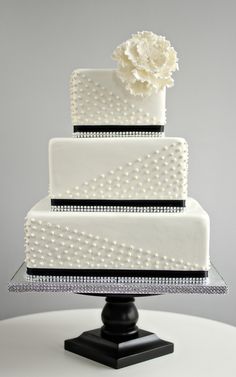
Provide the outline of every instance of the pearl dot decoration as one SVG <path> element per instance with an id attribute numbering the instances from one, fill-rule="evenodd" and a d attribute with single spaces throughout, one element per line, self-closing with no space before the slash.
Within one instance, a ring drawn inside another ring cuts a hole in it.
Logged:
<path id="1" fill-rule="evenodd" d="M 88 198 L 95 199 L 123 199 L 184 200 L 187 198 L 187 178 L 188 152 L 187 143 L 184 141 L 178 141 L 162 146 L 146 155 L 136 156 L 135 160 L 129 161 L 123 165 L 118 164 L 110 170 L 99 174 L 91 179 L 80 184 L 76 183 L 74 187 L 63 187 L 64 177 L 59 177 L 62 183 L 61 188 L 62 192 L 49 192 L 51 198 L 78 199 L 84 199 Z"/>
<path id="2" fill-rule="evenodd" d="M 41 223 L 32 239 L 32 228 L 39 220 L 32 218 L 26 221 L 25 232 L 25 243 L 26 263 L 29 268 L 88 268 L 114 268 L 130 269 L 132 264 L 132 269 L 155 269 L 166 270 L 175 269 L 177 264 L 180 270 L 188 269 L 199 270 L 204 268 L 196 264 L 192 264 L 188 261 L 179 260 L 163 255 L 161 250 L 148 250 L 113 240 L 72 228 L 61 226 L 58 229 L 58 224 L 53 224 L 49 227 L 48 223 Z M 52 239 L 51 230 L 55 231 L 55 239 Z M 61 242 L 61 229 L 63 233 L 63 246 Z M 45 240 L 41 240 L 42 232 L 45 236 Z M 36 238 L 37 244 L 34 243 Z M 46 231 L 42 231 L 43 227 Z"/>
<path id="3" fill-rule="evenodd" d="M 134 125 L 138 124 L 143 125 L 158 125 L 165 124 L 165 115 L 164 120 L 145 112 L 143 108 L 138 107 L 126 99 L 124 99 L 99 83 L 90 78 L 87 74 L 82 73 L 82 71 L 78 69 L 72 72 L 70 83 L 71 112 L 72 124 L 76 125 L 80 124 L 85 125 Z"/>

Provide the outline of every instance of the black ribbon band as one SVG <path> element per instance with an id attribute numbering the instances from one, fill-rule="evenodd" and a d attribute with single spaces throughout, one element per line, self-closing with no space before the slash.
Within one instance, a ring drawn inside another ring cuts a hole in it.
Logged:
<path id="1" fill-rule="evenodd" d="M 73 269 L 39 268 L 27 268 L 27 274 L 31 275 L 54 276 L 95 276 L 108 277 L 173 277 L 177 278 L 192 277 L 201 277 L 203 278 L 208 276 L 208 271 L 204 271 L 180 270 L 147 270 L 143 269 L 137 270 L 107 269 Z"/>
<path id="2" fill-rule="evenodd" d="M 51 205 L 54 206 L 80 206 L 78 207 L 87 206 L 95 207 L 98 206 L 122 207 L 176 207 L 180 208 L 185 207 L 185 200 L 132 200 L 100 199 L 51 199 Z"/>
<path id="3" fill-rule="evenodd" d="M 82 132 L 86 133 L 91 132 L 164 132 L 164 125 L 74 125 L 73 128 L 74 128 L 74 132 Z"/>

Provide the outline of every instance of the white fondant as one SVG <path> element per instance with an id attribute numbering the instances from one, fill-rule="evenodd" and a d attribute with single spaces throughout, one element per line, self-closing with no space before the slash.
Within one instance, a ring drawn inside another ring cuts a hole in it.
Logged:
<path id="1" fill-rule="evenodd" d="M 47 197 L 35 205 L 28 213 L 25 226 L 25 249 L 27 266 L 33 268 L 97 268 L 133 269 L 202 270 L 207 270 L 209 266 L 209 216 L 194 199 L 188 198 L 186 210 L 181 213 L 141 213 L 137 214 L 127 213 L 105 213 L 50 212 L 50 199 Z"/>
<path id="2" fill-rule="evenodd" d="M 71 109 L 72 125 L 150 125 L 164 125 L 166 121 L 165 116 L 165 99 L 166 93 L 165 88 L 154 93 L 147 98 L 142 98 L 139 96 L 132 96 L 125 88 L 125 87 L 117 76 L 115 70 L 101 69 L 76 69 L 71 76 L 70 87 Z"/>
<path id="3" fill-rule="evenodd" d="M 84 138 L 59 138 L 50 140 L 49 152 L 50 194 L 51 198 L 96 199 L 161 199 L 184 200 L 187 196 L 187 166 L 188 150 L 186 140 L 179 138 Z"/>

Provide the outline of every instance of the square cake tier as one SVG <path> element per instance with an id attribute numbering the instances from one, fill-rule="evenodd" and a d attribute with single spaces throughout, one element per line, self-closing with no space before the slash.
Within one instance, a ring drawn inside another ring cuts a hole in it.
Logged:
<path id="1" fill-rule="evenodd" d="M 56 138 L 51 140 L 49 146 L 49 187 L 52 204 L 62 206 L 70 206 L 68 210 L 73 210 L 73 206 L 94 205 L 86 201 L 93 200 L 98 205 L 105 202 L 108 206 L 114 204 L 122 205 L 122 201 L 129 201 L 130 207 L 134 206 L 134 200 L 145 206 L 145 202 L 152 200 L 153 206 L 184 206 L 184 202 L 187 197 L 188 146 L 185 140 L 181 138 L 152 138 L 142 137 L 136 138 L 110 137 L 108 138 Z"/>
<path id="2" fill-rule="evenodd" d="M 188 198 L 185 211 L 178 213 L 118 213 L 99 212 L 95 213 L 87 212 L 50 212 L 50 198 L 47 197 L 36 204 L 29 212 L 26 218 L 25 231 L 26 242 L 25 247 L 27 268 L 29 274 L 82 275 L 96 274 L 108 276 L 112 275 L 163 276 L 206 276 L 209 265 L 209 217 L 196 200 Z"/>
<path id="3" fill-rule="evenodd" d="M 124 84 L 117 76 L 116 70 L 112 69 L 77 69 L 72 72 L 70 84 L 71 115 L 73 127 L 82 125 L 89 126 L 95 125 L 95 126 L 107 125 L 111 132 L 116 130 L 115 125 L 137 125 L 140 131 L 148 131 L 150 125 L 157 125 L 155 133 L 158 133 L 158 126 L 164 126 L 166 122 L 166 88 L 153 91 L 152 95 L 144 96 L 139 96 L 133 95 L 126 89 Z M 80 133 L 81 127 L 73 130 Z M 131 130 L 127 126 L 127 131 Z M 93 130 L 96 132 L 96 126 Z M 87 129 L 83 127 L 83 131 Z M 97 127 L 98 132 L 100 127 Z"/>

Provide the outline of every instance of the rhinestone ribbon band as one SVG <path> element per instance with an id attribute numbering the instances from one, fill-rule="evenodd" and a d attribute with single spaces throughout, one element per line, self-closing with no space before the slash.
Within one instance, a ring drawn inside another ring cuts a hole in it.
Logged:
<path id="1" fill-rule="evenodd" d="M 95 133 L 100 132 L 105 133 L 109 132 L 110 133 L 127 133 L 131 132 L 132 133 L 145 132 L 149 133 L 151 132 L 160 133 L 164 132 L 164 125 L 75 125 L 73 126 L 74 130 L 74 133 Z"/>
<path id="2" fill-rule="evenodd" d="M 101 132 L 98 131 L 94 132 L 74 132 L 73 135 L 74 138 L 96 138 L 115 137 L 162 137 L 164 136 L 164 132 L 156 132 L 136 131 L 125 131 L 115 132 L 111 131 L 107 132 Z"/>
<path id="3" fill-rule="evenodd" d="M 208 271 L 200 270 L 163 270 L 151 270 L 139 269 L 141 270 L 133 269 L 128 270 L 116 269 L 72 269 L 34 268 L 27 268 L 27 274 L 31 275 L 54 276 L 72 276 L 103 277 L 101 276 L 108 277 L 141 277 L 166 278 L 164 277 L 173 278 L 206 278 L 208 275 Z"/>
<path id="4" fill-rule="evenodd" d="M 98 212 L 102 211 L 109 212 L 182 212 L 185 206 L 185 200 L 121 200 L 99 199 L 51 199 L 51 207 L 52 211 L 70 211 L 93 212 Z"/>

